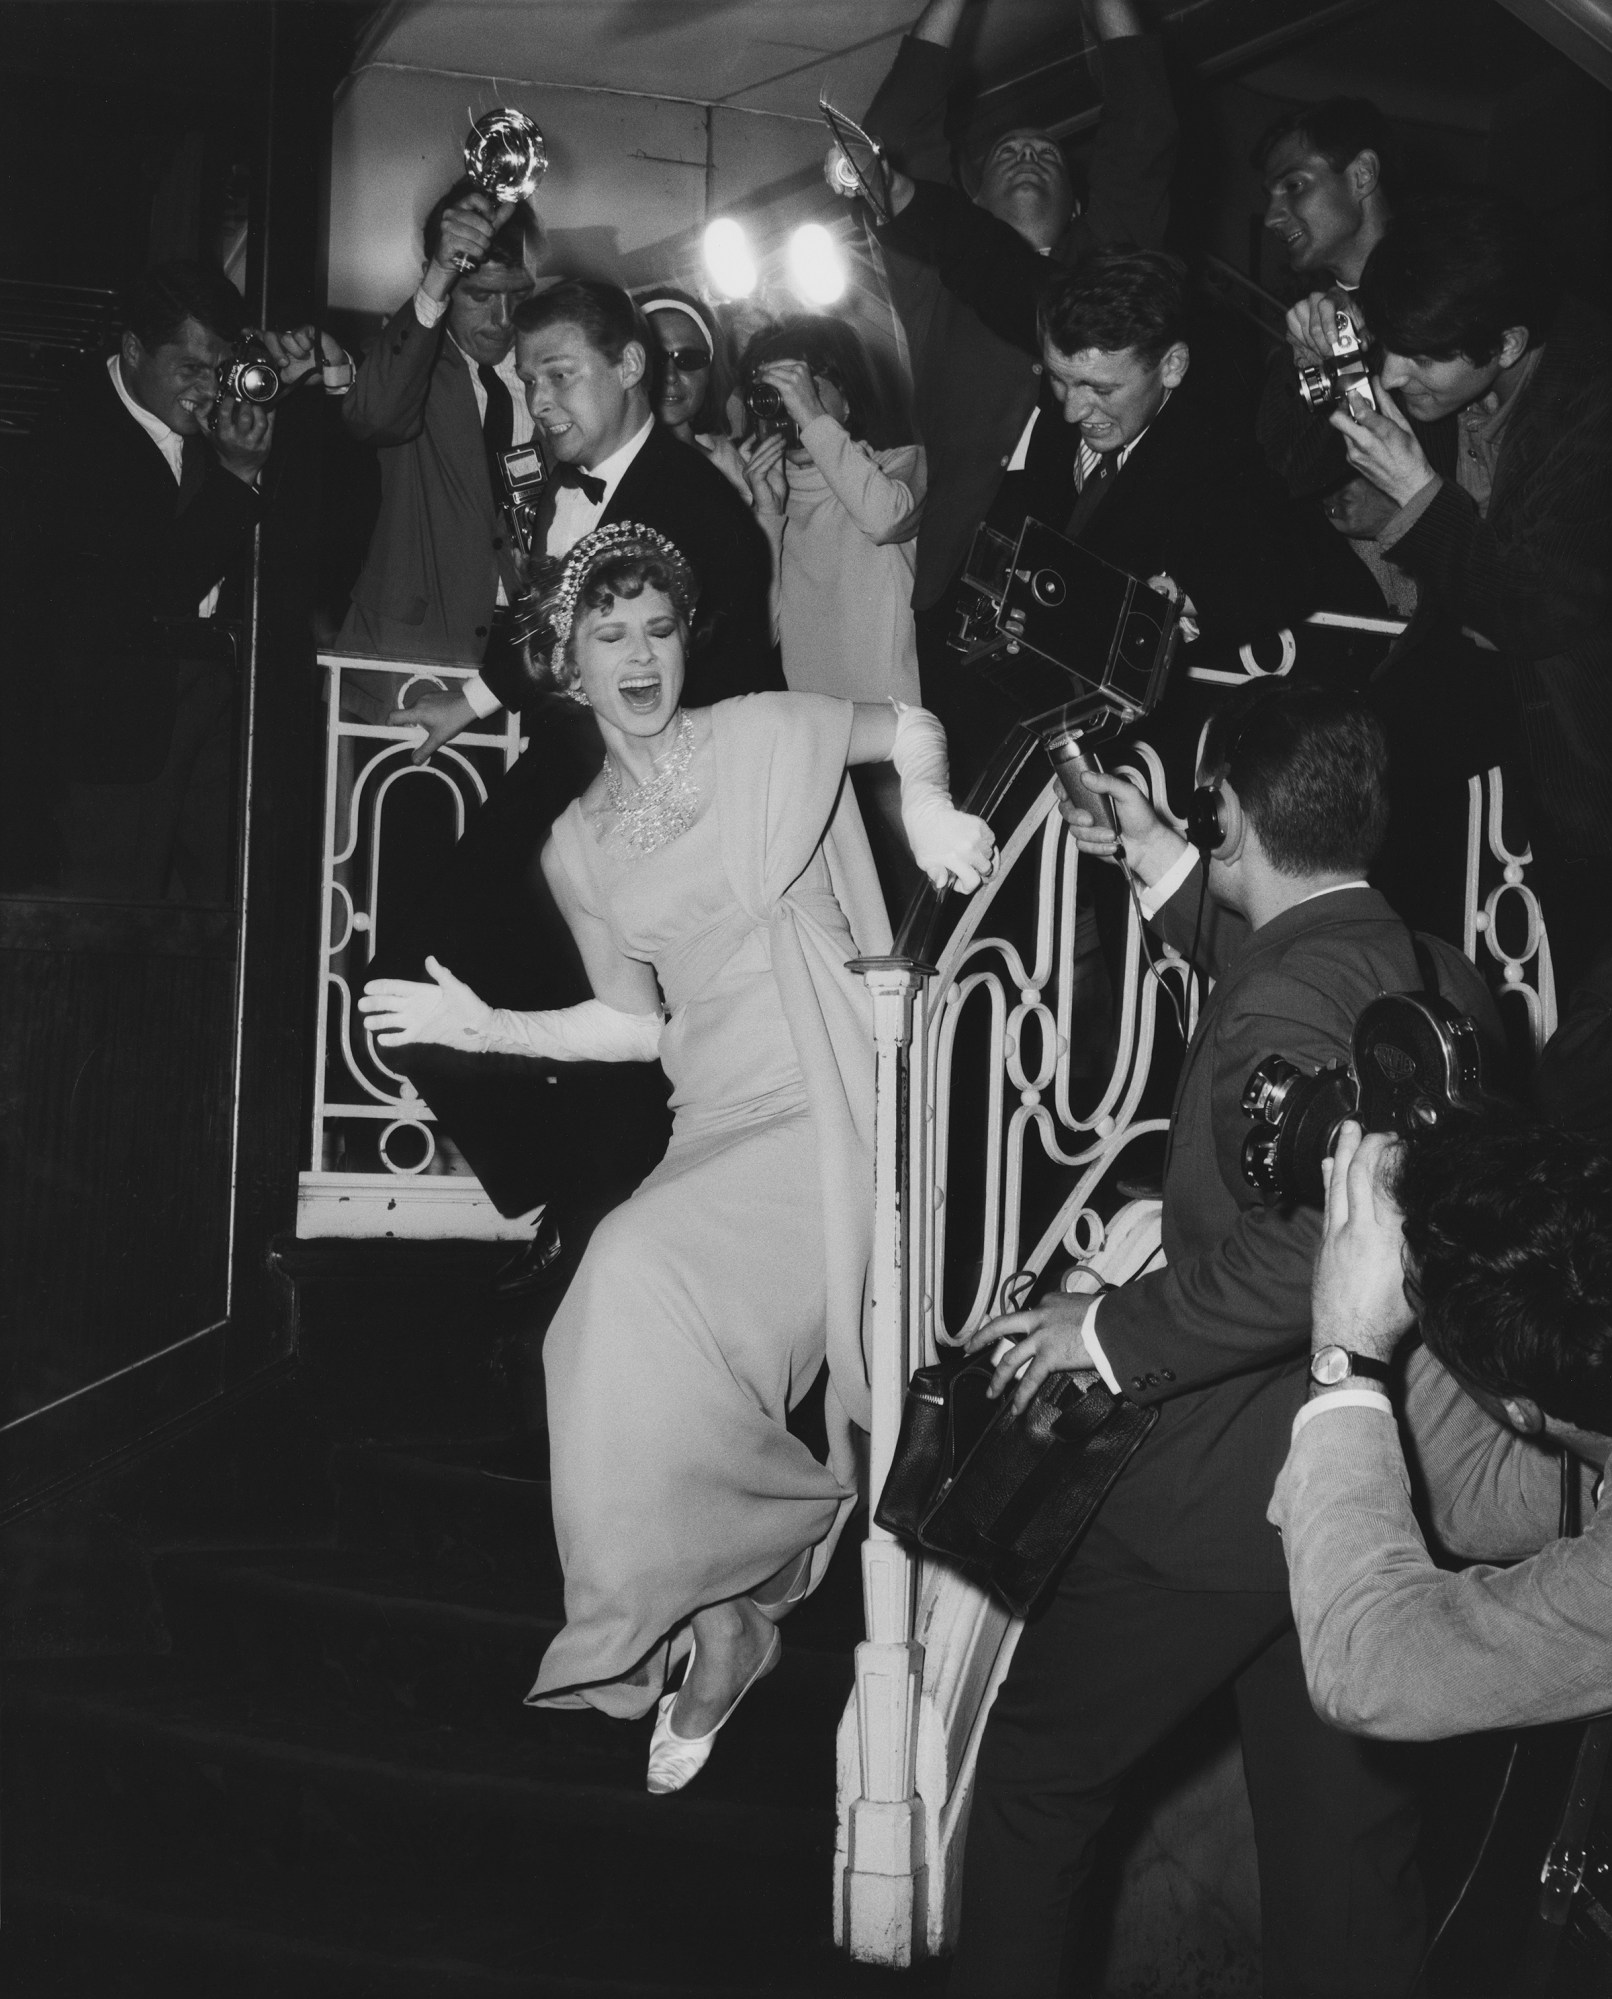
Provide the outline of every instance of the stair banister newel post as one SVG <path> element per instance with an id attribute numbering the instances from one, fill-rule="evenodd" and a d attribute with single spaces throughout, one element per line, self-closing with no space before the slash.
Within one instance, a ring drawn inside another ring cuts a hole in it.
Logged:
<path id="1" fill-rule="evenodd" d="M 866 1637 L 855 1653 L 855 1698 L 839 1733 L 840 1797 L 851 1801 L 840 1819 L 840 1889 L 835 1912 L 836 1939 L 860 1960 L 908 1966 L 926 1927 L 924 1837 L 914 1775 L 924 1650 L 913 1638 L 917 1563 L 901 1542 L 871 1521 L 862 1553 Z M 922 1075 L 922 991 L 934 968 L 902 957 L 853 960 L 872 996 L 875 1051 L 874 1243 L 870 1271 L 870 1362 L 872 1411 L 868 1482 L 872 1510 L 894 1453 L 907 1381 L 922 1352 L 921 1301 L 910 1294 L 922 1208 L 913 1172 L 922 1152 L 910 1127 L 913 1067 Z"/>

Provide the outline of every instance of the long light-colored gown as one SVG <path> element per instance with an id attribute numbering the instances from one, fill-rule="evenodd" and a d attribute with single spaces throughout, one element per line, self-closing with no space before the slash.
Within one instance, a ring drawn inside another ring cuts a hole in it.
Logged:
<path id="1" fill-rule="evenodd" d="M 871 1233 L 873 1062 L 870 1002 L 847 959 L 890 950 L 884 906 L 845 773 L 852 705 L 814 695 L 758 694 L 712 708 L 712 793 L 692 828 L 651 854 L 627 857 L 601 847 L 576 803 L 554 825 L 555 852 L 583 906 L 607 924 L 623 955 L 653 964 L 669 1013 L 659 1054 L 673 1085 L 674 1133 L 662 1164 L 596 1231 L 549 1331 L 544 1349 L 555 1526 L 565 1577 L 566 1625 L 547 1651 L 528 1702 L 638 1716 L 655 1703 L 696 1609 L 759 1588 L 808 1548 L 815 1586 L 855 1496 L 851 1425 L 870 1423 L 862 1317 Z M 827 1352 L 830 1462 L 824 1466 L 784 1427 L 787 1408 L 813 1382 Z"/>

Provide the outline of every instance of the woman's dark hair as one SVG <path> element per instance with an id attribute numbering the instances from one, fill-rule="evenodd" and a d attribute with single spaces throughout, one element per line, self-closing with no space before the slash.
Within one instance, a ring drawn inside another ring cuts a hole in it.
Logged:
<path id="1" fill-rule="evenodd" d="M 846 321 L 828 314 L 801 314 L 790 317 L 753 338 L 743 356 L 742 375 L 748 383 L 764 364 L 790 359 L 802 360 L 814 374 L 833 382 L 847 398 L 848 412 L 845 427 L 852 439 L 864 440 L 878 450 L 896 442 L 892 415 L 859 335 Z"/>
<path id="2" fill-rule="evenodd" d="M 1485 364 L 1499 354 L 1507 328 L 1525 326 L 1535 346 L 1548 336 L 1561 291 L 1538 223 L 1526 211 L 1499 194 L 1475 190 L 1428 195 L 1406 205 L 1366 262 L 1357 297 L 1375 342 L 1396 355 L 1444 360 L 1463 356 L 1475 364 Z"/>
<path id="3" fill-rule="evenodd" d="M 1361 97 L 1336 97 L 1283 114 L 1264 130 L 1252 151 L 1250 164 L 1263 176 L 1270 156 L 1283 140 L 1296 135 L 1335 172 L 1342 173 L 1361 152 L 1371 151 L 1378 160 L 1379 184 L 1386 194 L 1398 190 L 1401 168 L 1398 143 L 1386 117 L 1376 103 Z"/>
<path id="4" fill-rule="evenodd" d="M 531 270 L 535 267 L 543 246 L 542 227 L 536 212 L 528 202 L 516 202 L 513 213 L 495 233 L 483 261 Z M 445 211 L 476 189 L 477 184 L 468 177 L 462 177 L 429 209 L 423 225 L 424 250 L 428 259 L 435 257 Z"/>
<path id="5" fill-rule="evenodd" d="M 1427 1347 L 1459 1378 L 1498 1397 L 1527 1397 L 1556 1419 L 1612 1436 L 1612 1153 L 1589 1136 L 1524 1121 L 1519 1114 L 1492 1109 L 1448 1124 L 1405 1148 L 1397 1177 L 1409 1270 Z"/>
<path id="6" fill-rule="evenodd" d="M 1204 773 L 1230 780 L 1270 863 L 1285 874 L 1365 873 L 1384 843 L 1388 814 L 1386 738 L 1379 720 L 1357 699 L 1326 688 L 1283 682 L 1261 684 L 1240 693 L 1211 719 L 1202 756 Z"/>
<path id="7" fill-rule="evenodd" d="M 647 324 L 661 310 L 678 310 L 686 314 L 702 332 L 710 331 L 705 343 L 711 350 L 710 372 L 705 394 L 692 422 L 696 434 L 728 437 L 727 400 L 734 386 L 734 371 L 730 344 L 720 318 L 712 308 L 676 286 L 657 285 L 644 291 L 641 299 L 654 302 L 653 309 L 639 308 Z M 652 379 L 652 400 L 658 401 L 662 381 L 663 355 L 658 340 L 651 338 L 649 351 Z"/>
<path id="8" fill-rule="evenodd" d="M 644 348 L 647 362 L 653 345 L 642 317 L 630 296 L 619 287 L 596 280 L 567 279 L 522 301 L 512 316 L 517 335 L 526 335 L 560 324 L 576 325 L 588 343 L 612 363 L 619 362 L 627 345 L 635 340 Z"/>
<path id="9" fill-rule="evenodd" d="M 1187 266 L 1166 252 L 1105 247 L 1092 252 L 1072 273 L 1058 273 L 1049 280 L 1040 302 L 1039 334 L 1058 354 L 1071 355 L 1089 350 L 1116 352 L 1134 348 L 1149 365 L 1156 364 L 1170 347 L 1187 338 L 1189 295 Z"/>
<path id="10" fill-rule="evenodd" d="M 176 340 L 185 321 L 194 320 L 223 341 L 236 344 L 244 327 L 244 303 L 239 292 L 221 270 L 196 260 L 173 260 L 153 267 L 133 279 L 122 296 L 121 329 L 134 333 L 147 352 Z"/>

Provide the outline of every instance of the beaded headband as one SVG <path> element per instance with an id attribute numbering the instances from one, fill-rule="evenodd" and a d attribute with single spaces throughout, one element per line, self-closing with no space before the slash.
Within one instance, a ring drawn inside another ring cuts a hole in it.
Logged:
<path id="1" fill-rule="evenodd" d="M 564 565 L 544 604 L 544 617 L 548 630 L 547 655 L 551 666 L 559 660 L 569 641 L 581 595 L 593 573 L 604 561 L 624 555 L 654 555 L 667 563 L 690 610 L 697 600 L 697 580 L 689 562 L 672 541 L 642 523 L 628 521 L 609 524 L 584 535 L 564 559 Z"/>

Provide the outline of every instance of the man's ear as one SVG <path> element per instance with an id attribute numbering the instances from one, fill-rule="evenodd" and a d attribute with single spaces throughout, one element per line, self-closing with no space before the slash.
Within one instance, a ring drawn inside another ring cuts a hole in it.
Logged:
<path id="1" fill-rule="evenodd" d="M 139 367 L 145 354 L 143 344 L 133 331 L 125 330 L 121 336 L 119 346 L 120 357 L 125 370 L 131 373 Z"/>
<path id="2" fill-rule="evenodd" d="M 1374 150 L 1368 148 L 1361 151 L 1350 163 L 1346 171 L 1351 189 L 1358 199 L 1363 200 L 1379 190 L 1381 179 L 1380 158 Z"/>
<path id="3" fill-rule="evenodd" d="M 1213 858 L 1225 864 L 1233 864 L 1245 855 L 1252 832 L 1247 817 L 1235 790 L 1224 777 L 1220 781 L 1220 802 L 1219 817 L 1223 837 L 1214 851 Z"/>
<path id="4" fill-rule="evenodd" d="M 624 345 L 619 365 L 624 388 L 630 390 L 644 380 L 647 372 L 647 354 L 642 343 L 632 339 Z"/>
<path id="5" fill-rule="evenodd" d="M 1537 1403 L 1526 1397 L 1501 1397 L 1501 1403 L 1507 1421 L 1513 1429 L 1526 1436 L 1536 1436 L 1543 1433 L 1545 1418 Z"/>
<path id="6" fill-rule="evenodd" d="M 1529 342 L 1529 329 L 1524 325 L 1505 328 L 1498 359 L 1502 368 L 1510 368 L 1520 360 L 1527 350 Z"/>
<path id="7" fill-rule="evenodd" d="M 1166 350 L 1160 361 L 1160 378 L 1163 386 L 1170 390 L 1177 388 L 1184 380 L 1190 366 L 1190 353 L 1186 343 L 1177 341 Z"/>

